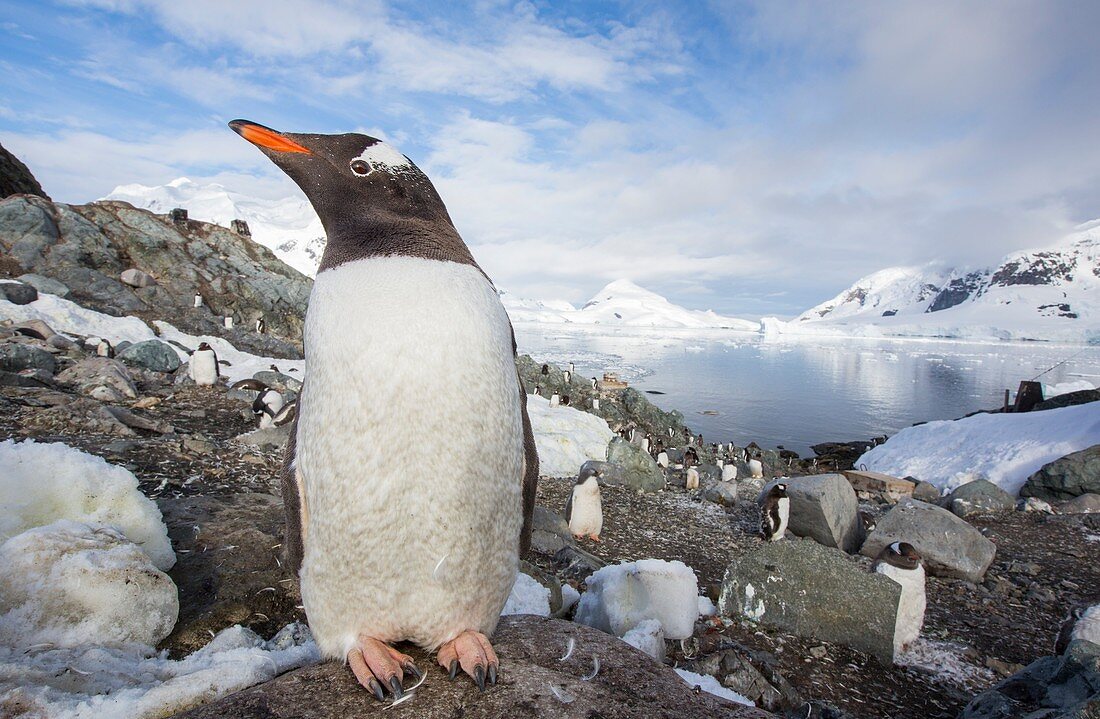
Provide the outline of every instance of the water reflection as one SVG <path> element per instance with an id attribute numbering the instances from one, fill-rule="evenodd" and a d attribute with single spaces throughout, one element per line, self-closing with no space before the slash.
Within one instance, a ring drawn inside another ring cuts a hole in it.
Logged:
<path id="1" fill-rule="evenodd" d="M 941 340 L 770 337 L 727 331 L 609 329 L 589 327 L 564 328 L 517 324 L 515 328 L 520 352 L 533 354 L 538 360 L 562 364 L 573 360 L 581 377 L 600 376 L 605 370 L 617 371 L 637 389 L 664 391 L 665 395 L 648 395 L 659 407 L 683 411 L 690 426 L 710 441 L 781 445 L 807 455 L 811 444 L 823 441 L 858 439 L 893 433 L 915 422 L 958 417 L 975 410 L 1001 405 L 1004 391 L 1069 357 L 1073 358 L 1040 378 L 1050 385 L 1087 377 L 1096 385 L 1100 380 L 1100 347 L 1019 343 L 986 344 Z"/>

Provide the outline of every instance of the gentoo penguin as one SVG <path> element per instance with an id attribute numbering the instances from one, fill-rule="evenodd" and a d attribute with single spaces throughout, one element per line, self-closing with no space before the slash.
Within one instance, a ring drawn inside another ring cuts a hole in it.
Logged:
<path id="1" fill-rule="evenodd" d="M 544 377 L 549 375 L 549 365 L 544 363 L 541 369 L 541 373 Z"/>
<path id="2" fill-rule="evenodd" d="M 592 377 L 591 380 L 591 389 L 597 389 L 598 387 L 598 381 L 596 377 Z"/>
<path id="3" fill-rule="evenodd" d="M 540 385 L 536 385 L 534 389 L 534 390 L 533 394 L 537 396 L 541 396 L 541 387 Z"/>
<path id="4" fill-rule="evenodd" d="M 590 466 L 582 470 L 578 476 L 565 508 L 565 515 L 571 534 L 577 538 L 587 537 L 598 542 L 603 522 L 601 495 L 598 480 L 600 473 Z"/>
<path id="5" fill-rule="evenodd" d="M 575 366 L 573 362 L 569 362 L 568 365 L 568 371 L 571 373 L 575 372 Z"/>
<path id="6" fill-rule="evenodd" d="M 689 490 L 699 489 L 700 477 L 698 470 L 694 467 L 688 467 L 686 471 L 685 480 L 685 488 Z"/>
<path id="7" fill-rule="evenodd" d="M 640 443 L 641 449 L 645 452 L 649 452 L 651 441 L 648 432 L 647 435 L 641 438 Z"/>
<path id="8" fill-rule="evenodd" d="M 751 478 L 758 479 L 763 477 L 763 465 L 758 459 L 751 459 L 746 462 Z"/>
<path id="9" fill-rule="evenodd" d="M 225 316 L 223 319 L 225 329 L 234 329 L 234 318 L 231 316 Z"/>
<path id="10" fill-rule="evenodd" d="M 720 457 L 717 457 L 719 458 L 716 458 L 716 464 L 720 470 L 724 468 L 725 461 Z"/>
<path id="11" fill-rule="evenodd" d="M 926 605 L 925 588 L 925 573 L 920 556 L 912 545 L 904 542 L 894 542 L 882 550 L 872 567 L 873 572 L 885 575 L 901 586 L 901 595 L 897 612 L 894 635 L 894 653 L 895 657 L 918 637 L 923 624 Z"/>
<path id="12" fill-rule="evenodd" d="M 688 447 L 683 454 L 683 463 L 685 467 L 693 466 L 698 464 L 699 460 L 697 452 L 693 447 Z"/>
<path id="13" fill-rule="evenodd" d="M 562 406 L 569 406 L 570 400 L 570 399 L 569 395 L 562 395 L 560 402 Z"/>
<path id="14" fill-rule="evenodd" d="M 736 480 L 737 474 L 737 466 L 733 464 L 728 464 L 721 467 L 722 471 L 721 478 L 722 481 L 732 481 Z"/>
<path id="15" fill-rule="evenodd" d="M 266 323 L 265 318 L 262 316 L 256 319 L 255 326 L 255 331 L 259 334 L 265 334 L 266 330 Z"/>
<path id="16" fill-rule="evenodd" d="M 1055 654 L 1060 655 L 1064 654 L 1071 642 L 1075 640 L 1085 640 L 1100 645 L 1100 604 L 1095 604 L 1091 606 L 1080 606 L 1073 609 L 1063 622 L 1055 644 Z"/>
<path id="17" fill-rule="evenodd" d="M 658 453 L 656 459 L 656 463 L 661 467 L 665 469 L 669 468 L 669 459 L 668 455 L 666 451 L 662 451 Z"/>
<path id="18" fill-rule="evenodd" d="M 786 491 L 787 485 L 783 483 L 777 483 L 767 492 L 762 501 L 761 512 L 761 530 L 766 541 L 777 541 L 783 538 L 789 521 L 790 501 Z"/>
<path id="19" fill-rule="evenodd" d="M 268 389 L 268 385 L 258 379 L 249 378 L 233 383 L 230 389 L 235 390 L 262 391 Z"/>
<path id="20" fill-rule="evenodd" d="M 356 678 L 379 698 L 403 696 L 403 674 L 421 675 L 411 658 L 391 646 L 406 639 L 436 654 L 438 663 L 453 677 L 460 668 L 482 688 L 496 681 L 499 663 L 489 641 L 516 577 L 520 555 L 528 548 L 539 466 L 523 389 L 516 367 L 514 334 L 499 295 L 462 240 L 432 183 L 410 160 L 385 143 L 363 134 L 284 134 L 242 119 L 229 124 L 299 184 L 325 227 L 327 240 L 310 296 L 303 334 L 307 367 L 284 463 L 283 492 L 288 522 L 286 545 L 290 567 L 299 573 L 304 608 L 322 656 L 347 661 Z M 401 448 L 401 461 L 393 461 L 393 448 Z M 466 393 L 476 386 L 476 402 Z"/>
<path id="21" fill-rule="evenodd" d="M 600 409 L 600 400 L 597 398 L 593 398 L 591 401 L 591 408 L 596 410 Z"/>
<path id="22" fill-rule="evenodd" d="M 571 378 L 572 374 L 569 370 L 563 373 L 564 379 L 564 383 L 568 385 L 569 384 L 571 383 Z"/>
<path id="23" fill-rule="evenodd" d="M 193 303 L 194 308 L 199 308 L 203 306 L 203 300 L 200 294 L 196 293 L 194 297 L 194 305 Z"/>
<path id="24" fill-rule="evenodd" d="M 97 344 L 96 349 L 97 356 L 111 358 L 115 358 L 115 350 L 111 342 L 105 339 L 101 339 Z"/>
<path id="25" fill-rule="evenodd" d="M 549 407 L 555 407 L 559 406 L 560 402 L 560 397 L 558 393 L 553 393 L 550 398 L 549 403 Z"/>
<path id="26" fill-rule="evenodd" d="M 668 434 L 670 439 L 674 437 L 674 430 L 672 427 L 668 427 Z"/>
<path id="27" fill-rule="evenodd" d="M 215 352 L 207 342 L 201 342 L 198 348 L 191 355 L 188 371 L 190 376 L 196 384 L 210 386 L 216 384 L 220 375 L 218 360 Z"/>
<path id="28" fill-rule="evenodd" d="M 268 429 L 275 426 L 274 418 L 284 408 L 285 400 L 281 393 L 274 389 L 269 387 L 260 391 L 253 402 L 252 409 L 253 413 L 259 420 L 259 429 Z"/>

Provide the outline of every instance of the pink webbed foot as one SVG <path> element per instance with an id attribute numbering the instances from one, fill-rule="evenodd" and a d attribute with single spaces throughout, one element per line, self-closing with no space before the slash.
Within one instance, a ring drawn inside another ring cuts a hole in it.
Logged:
<path id="1" fill-rule="evenodd" d="M 441 645 L 436 660 L 448 672 L 451 679 L 455 677 L 459 667 L 467 674 L 473 678 L 480 690 L 484 691 L 487 679 L 489 684 L 496 684 L 499 665 L 499 661 L 487 637 L 479 632 L 467 630 L 454 639 Z"/>
<path id="2" fill-rule="evenodd" d="M 410 656 L 404 654 L 376 639 L 360 635 L 357 646 L 350 651 L 347 658 L 349 665 L 360 684 L 373 693 L 378 700 L 383 701 L 387 690 L 393 693 L 394 699 L 400 699 L 404 693 L 402 679 L 405 672 L 419 678 L 423 675 Z"/>

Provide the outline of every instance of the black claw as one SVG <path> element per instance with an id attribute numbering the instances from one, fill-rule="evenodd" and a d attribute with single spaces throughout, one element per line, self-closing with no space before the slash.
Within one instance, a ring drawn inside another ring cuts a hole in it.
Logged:
<path id="1" fill-rule="evenodd" d="M 474 678 L 480 691 L 485 691 L 485 683 L 486 675 L 485 668 L 480 664 L 475 666 Z"/>
<path id="2" fill-rule="evenodd" d="M 369 688 L 375 696 L 379 701 L 384 701 L 385 697 L 383 690 L 379 682 L 372 678 L 369 684 Z"/>
<path id="3" fill-rule="evenodd" d="M 404 694 L 403 687 L 400 678 L 394 675 L 389 681 L 389 685 L 394 695 L 394 699 L 400 699 Z"/>
<path id="4" fill-rule="evenodd" d="M 422 678 L 423 674 L 415 664 L 411 660 L 403 666 L 404 671 L 415 676 L 418 680 Z"/>
<path id="5" fill-rule="evenodd" d="M 497 669 L 495 665 L 490 665 L 488 671 L 488 680 L 491 685 L 495 685 L 497 682 Z"/>
<path id="6" fill-rule="evenodd" d="M 449 666 L 449 679 L 453 680 L 456 676 L 459 664 L 458 660 L 452 660 Z"/>

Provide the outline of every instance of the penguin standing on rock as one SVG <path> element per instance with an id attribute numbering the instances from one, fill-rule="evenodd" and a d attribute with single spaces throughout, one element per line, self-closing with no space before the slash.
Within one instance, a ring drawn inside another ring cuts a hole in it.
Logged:
<path id="1" fill-rule="evenodd" d="M 874 572 L 885 575 L 901 586 L 901 595 L 897 612 L 894 635 L 894 658 L 917 639 L 922 628 L 926 606 L 925 583 L 925 573 L 920 555 L 912 545 L 904 542 L 894 542 L 883 549 L 872 566 Z"/>
<path id="2" fill-rule="evenodd" d="M 766 541 L 777 541 L 783 539 L 789 522 L 790 506 L 790 500 L 787 494 L 787 485 L 783 483 L 776 483 L 763 497 L 761 509 L 761 528 L 763 536 Z"/>
<path id="3" fill-rule="evenodd" d="M 265 334 L 266 330 L 266 323 L 265 318 L 262 316 L 256 320 L 255 327 L 255 331 L 259 334 Z"/>
<path id="4" fill-rule="evenodd" d="M 599 541 L 599 535 L 602 530 L 603 519 L 600 490 L 598 480 L 600 473 L 591 467 L 583 468 L 578 476 L 565 508 L 565 515 L 571 534 L 578 539 L 586 536 L 594 541 Z"/>
<path id="5" fill-rule="evenodd" d="M 217 356 L 215 352 L 207 342 L 201 342 L 196 350 L 191 355 L 188 371 L 190 376 L 197 385 L 211 386 L 216 384 L 220 376 L 220 371 Z"/>
<path id="6" fill-rule="evenodd" d="M 114 358 L 116 353 L 114 348 L 110 341 L 102 338 L 96 346 L 96 354 L 101 357 Z"/>
<path id="7" fill-rule="evenodd" d="M 281 133 L 245 120 L 234 120 L 229 126 L 255 145 L 298 184 L 314 206 L 328 238 L 310 296 L 304 330 L 306 370 L 284 463 L 283 495 L 287 513 L 287 552 L 290 566 L 299 573 L 304 608 L 322 656 L 347 662 L 358 681 L 379 699 L 404 696 L 404 675 L 423 676 L 410 657 L 392 646 L 406 639 L 436 654 L 438 663 L 453 678 L 461 668 L 482 689 L 496 681 L 500 664 L 490 641 L 530 540 L 538 466 L 524 390 L 516 369 L 514 334 L 499 295 L 462 240 L 432 183 L 409 159 L 387 144 L 363 134 L 326 135 Z M 390 461 L 393 447 L 402 447 L 403 462 Z M 470 401 L 467 388 L 477 387 L 477 401 Z"/>

